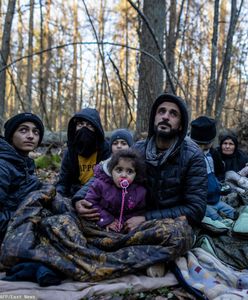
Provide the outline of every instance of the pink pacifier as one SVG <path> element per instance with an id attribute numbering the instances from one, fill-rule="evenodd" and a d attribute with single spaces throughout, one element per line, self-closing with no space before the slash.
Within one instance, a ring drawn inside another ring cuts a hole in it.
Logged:
<path id="1" fill-rule="evenodd" d="M 128 180 L 124 178 L 120 178 L 119 183 L 120 183 L 120 187 L 124 189 L 128 188 L 129 184 L 129 181 Z"/>

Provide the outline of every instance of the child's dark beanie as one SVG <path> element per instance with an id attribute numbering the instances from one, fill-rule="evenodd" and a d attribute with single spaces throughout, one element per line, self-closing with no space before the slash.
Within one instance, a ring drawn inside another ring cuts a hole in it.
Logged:
<path id="1" fill-rule="evenodd" d="M 129 146 L 130 147 L 131 147 L 133 143 L 133 139 L 132 135 L 129 130 L 128 130 L 124 128 L 120 128 L 122 129 L 118 129 L 114 131 L 113 132 L 110 139 L 110 147 L 111 147 L 114 141 L 118 139 L 122 139 L 126 141 Z"/>
<path id="2" fill-rule="evenodd" d="M 25 122 L 32 122 L 36 125 L 40 132 L 39 144 L 41 143 L 44 133 L 44 126 L 41 120 L 37 115 L 30 113 L 24 112 L 26 113 L 21 113 L 14 116 L 7 121 L 4 125 L 4 131 L 5 129 L 4 136 L 6 140 L 6 141 L 10 143 L 13 135 L 15 131 L 19 125 Z"/>

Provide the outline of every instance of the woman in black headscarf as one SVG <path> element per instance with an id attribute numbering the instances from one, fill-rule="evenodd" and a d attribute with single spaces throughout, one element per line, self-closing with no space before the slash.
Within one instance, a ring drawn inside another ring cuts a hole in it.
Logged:
<path id="1" fill-rule="evenodd" d="M 225 164 L 225 172 L 229 171 L 233 171 L 238 172 L 245 167 L 248 162 L 248 157 L 244 152 L 239 149 L 238 148 L 238 141 L 236 136 L 232 133 L 226 133 L 220 137 L 220 145 L 218 149 L 219 152 Z"/>

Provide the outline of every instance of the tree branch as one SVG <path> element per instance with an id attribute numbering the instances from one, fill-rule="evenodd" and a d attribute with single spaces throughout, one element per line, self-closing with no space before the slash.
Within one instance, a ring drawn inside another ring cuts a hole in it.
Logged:
<path id="1" fill-rule="evenodd" d="M 114 115 L 115 125 L 117 126 L 116 122 L 114 106 L 113 105 L 113 99 L 111 91 L 110 86 L 106 69 L 104 57 L 100 47 L 99 41 L 96 30 L 95 29 L 94 25 L 91 19 L 91 17 L 89 13 L 86 5 L 84 0 L 82 0 L 83 3 L 90 23 L 93 30 L 94 35 L 96 39 L 98 47 L 98 52 L 99 52 L 102 63 L 104 75 L 106 79 L 108 90 L 109 95 L 111 102 L 112 110 Z"/>
<path id="2" fill-rule="evenodd" d="M 69 46 L 78 45 L 110 45 L 120 47 L 124 47 L 129 49 L 132 50 L 144 53 L 146 55 L 152 59 L 162 67 L 163 67 L 162 63 L 155 57 L 149 53 L 139 48 L 128 46 L 124 44 L 119 43 L 107 42 L 70 42 L 72 43 L 68 43 L 51 47 L 41 50 L 43 51 L 38 51 L 33 53 L 32 56 L 36 56 L 41 54 L 47 52 L 58 49 L 64 48 Z M 12 61 L 12 62 L 0 69 L 0 73 L 16 63 L 31 56 L 32 55 L 26 55 L 17 59 Z"/>
<path id="3" fill-rule="evenodd" d="M 114 62 L 109 55 L 110 62 L 111 62 L 116 73 L 120 84 L 121 90 L 127 106 L 130 114 L 130 120 L 127 127 L 129 127 L 132 121 L 133 121 L 133 117 L 131 112 L 131 108 L 125 92 L 124 89 L 122 79 L 120 75 L 119 69 L 117 67 Z"/>

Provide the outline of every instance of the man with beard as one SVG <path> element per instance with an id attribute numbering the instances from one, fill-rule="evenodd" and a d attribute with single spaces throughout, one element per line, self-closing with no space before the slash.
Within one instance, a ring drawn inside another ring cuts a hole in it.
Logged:
<path id="1" fill-rule="evenodd" d="M 129 231 L 135 228 L 146 220 L 170 218 L 174 219 L 180 216 L 185 216 L 190 224 L 193 225 L 200 223 L 205 213 L 207 198 L 207 176 L 205 163 L 203 155 L 199 147 L 187 136 L 188 120 L 188 115 L 186 105 L 182 99 L 174 95 L 164 93 L 157 98 L 153 104 L 150 115 L 149 123 L 148 136 L 146 140 L 137 142 L 134 147 L 142 153 L 147 165 L 148 180 L 147 185 L 149 196 L 147 200 L 147 211 L 144 216 L 133 217 L 127 220 L 125 227 Z"/>
<path id="2" fill-rule="evenodd" d="M 157 98 L 153 104 L 150 115 L 149 123 L 148 136 L 146 140 L 138 141 L 133 147 L 139 150 L 145 159 L 147 167 L 147 187 L 148 191 L 147 206 L 147 212 L 142 216 L 138 216 L 128 219 L 125 225 L 126 231 L 134 229 L 139 225 L 147 220 L 170 218 L 174 219 L 180 216 L 185 216 L 190 224 L 193 225 L 200 223 L 205 214 L 207 199 L 207 173 L 203 154 L 199 147 L 187 136 L 188 122 L 188 114 L 186 106 L 184 102 L 181 98 L 174 95 L 164 93 Z M 80 201 L 80 206 L 76 207 L 78 214 L 82 217 L 89 220 L 98 220 L 100 214 L 84 199 Z"/>
<path id="3" fill-rule="evenodd" d="M 68 148 L 65 152 L 62 162 L 58 182 L 56 186 L 57 192 L 64 196 L 71 197 L 93 176 L 93 167 L 99 162 L 108 158 L 110 154 L 108 142 L 105 140 L 104 133 L 98 111 L 92 108 L 85 108 L 73 116 L 69 121 L 67 134 L 68 140 Z"/>

